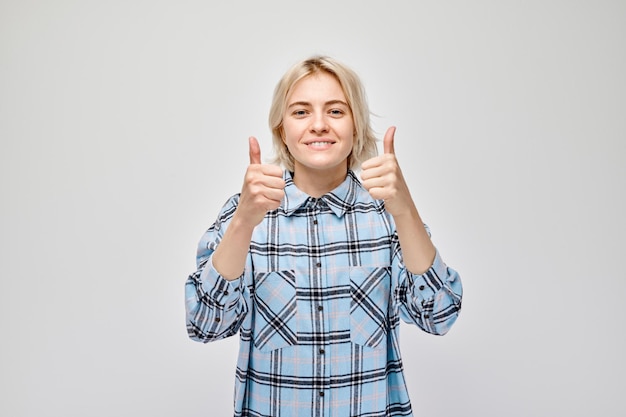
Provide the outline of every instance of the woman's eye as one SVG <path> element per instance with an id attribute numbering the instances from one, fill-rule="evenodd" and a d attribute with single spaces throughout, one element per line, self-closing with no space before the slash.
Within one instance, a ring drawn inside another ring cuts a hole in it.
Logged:
<path id="1" fill-rule="evenodd" d="M 338 109 L 331 109 L 329 113 L 334 116 L 339 116 L 344 114 L 344 112 L 342 110 Z"/>
<path id="2" fill-rule="evenodd" d="M 294 116 L 304 116 L 306 115 L 306 111 L 304 110 L 295 110 L 293 113 Z"/>

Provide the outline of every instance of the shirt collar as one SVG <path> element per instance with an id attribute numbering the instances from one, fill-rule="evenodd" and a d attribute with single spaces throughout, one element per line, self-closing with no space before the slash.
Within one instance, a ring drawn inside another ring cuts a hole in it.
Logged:
<path id="1" fill-rule="evenodd" d="M 358 190 L 360 187 L 360 183 L 353 171 L 348 171 L 345 179 L 340 185 L 330 192 L 322 196 L 318 199 L 324 202 L 336 216 L 341 217 L 345 214 L 346 210 L 354 204 Z M 314 202 L 316 199 L 297 188 L 294 182 L 292 173 L 286 170 L 283 175 L 285 182 L 285 196 L 280 206 L 287 216 L 291 215 L 298 209 L 309 203 Z"/>

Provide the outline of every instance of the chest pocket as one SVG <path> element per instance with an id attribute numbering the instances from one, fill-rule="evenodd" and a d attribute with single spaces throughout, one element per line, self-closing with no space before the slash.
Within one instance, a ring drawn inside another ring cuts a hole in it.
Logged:
<path id="1" fill-rule="evenodd" d="M 297 344 L 296 311 L 296 281 L 294 271 L 288 270 L 286 271 L 264 272 L 255 274 L 255 285 L 254 296 L 255 310 L 253 338 L 255 346 L 261 350 L 267 352 L 277 349 Z"/>
<path id="2" fill-rule="evenodd" d="M 379 346 L 382 340 L 386 338 L 389 328 L 387 317 L 388 313 L 391 279 L 389 267 L 355 267 L 350 270 L 351 301 L 350 316 L 350 336 L 353 343 L 372 348 Z"/>

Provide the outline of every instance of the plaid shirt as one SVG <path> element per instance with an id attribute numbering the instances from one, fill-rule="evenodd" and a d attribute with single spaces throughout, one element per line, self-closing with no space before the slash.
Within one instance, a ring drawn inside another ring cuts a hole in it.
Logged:
<path id="1" fill-rule="evenodd" d="M 352 416 L 413 416 L 405 381 L 399 347 L 399 318 L 433 334 L 445 334 L 457 318 L 461 307 L 462 286 L 458 274 L 444 264 L 438 252 L 431 268 L 422 275 L 413 275 L 404 268 L 399 242 L 392 217 L 384 210 L 384 202 L 372 199 L 352 171 L 338 188 L 318 199 L 308 196 L 296 187 L 289 172 L 285 172 L 285 197 L 277 210 L 268 213 L 254 231 L 244 273 L 237 280 L 227 281 L 212 266 L 211 257 L 236 209 L 240 195 L 235 195 L 225 204 L 216 221 L 201 238 L 197 256 L 198 271 L 190 275 L 186 283 L 187 330 L 193 340 L 208 342 L 239 334 L 240 347 L 235 386 L 235 416 L 261 417 Z"/>

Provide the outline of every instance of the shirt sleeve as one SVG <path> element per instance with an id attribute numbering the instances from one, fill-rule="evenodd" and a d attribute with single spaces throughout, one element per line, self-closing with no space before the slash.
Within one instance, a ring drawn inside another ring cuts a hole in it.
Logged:
<path id="1" fill-rule="evenodd" d="M 399 240 L 396 233 L 393 240 L 393 246 L 392 273 L 397 283 L 394 289 L 395 302 L 400 312 L 400 316 L 405 322 L 416 325 L 426 332 L 437 335 L 443 335 L 447 333 L 457 319 L 460 312 L 463 290 L 460 276 L 456 271 L 445 264 L 438 250 L 430 268 L 422 274 L 414 274 L 407 270 L 402 260 L 402 255 L 399 245 Z"/>
<path id="2" fill-rule="evenodd" d="M 216 221 L 203 235 L 198 245 L 197 254 L 197 270 L 188 277 L 185 287 L 186 326 L 190 338 L 204 343 L 229 337 L 237 333 L 248 311 L 248 306 L 250 298 L 243 276 L 230 281 L 221 276 L 213 266 L 212 257 L 237 206 L 238 196 L 233 196 L 223 207 Z"/>

